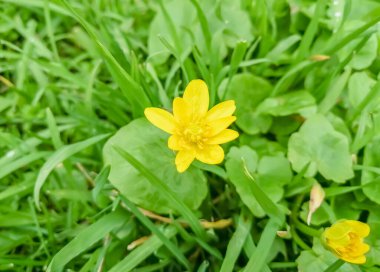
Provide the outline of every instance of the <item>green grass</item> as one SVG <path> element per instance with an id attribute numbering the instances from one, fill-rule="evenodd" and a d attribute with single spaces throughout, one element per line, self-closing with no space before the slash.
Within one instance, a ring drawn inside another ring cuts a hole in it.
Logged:
<path id="1" fill-rule="evenodd" d="M 290 0 L 218 1 L 180 0 L 176 1 L 68 0 L 0 0 L 0 271 L 224 271 L 379 271 L 380 255 L 380 93 L 378 80 L 380 69 L 380 3 L 374 0 L 298 1 Z M 182 95 L 189 80 L 202 78 L 209 87 L 211 106 L 228 99 L 235 99 L 237 122 L 232 127 L 241 134 L 238 139 L 223 146 L 227 158 L 221 165 L 211 165 L 195 162 L 185 174 L 177 174 L 174 164 L 174 153 L 166 147 L 167 136 L 144 120 L 143 110 L 151 106 L 172 110 L 172 99 Z M 365 265 L 341 264 L 334 255 L 322 246 L 319 236 L 323 229 L 343 218 L 368 222 L 372 233 L 365 241 L 372 246 Z M 323 205 L 314 213 L 310 227 L 306 223 L 310 190 L 315 181 L 322 185 L 326 194 Z M 213 228 L 205 228 L 201 220 L 216 221 Z M 282 238 L 277 231 L 287 231 Z"/>

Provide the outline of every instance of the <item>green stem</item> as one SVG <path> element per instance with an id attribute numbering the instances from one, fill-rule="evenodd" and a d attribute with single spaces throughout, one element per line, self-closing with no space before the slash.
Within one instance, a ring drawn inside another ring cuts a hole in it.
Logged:
<path id="1" fill-rule="evenodd" d="M 343 260 L 339 259 L 333 263 L 325 270 L 323 271 L 326 272 L 333 272 L 338 270 L 345 262 Z"/>
<path id="2" fill-rule="evenodd" d="M 273 262 L 269 264 L 270 268 L 274 269 L 285 268 L 290 268 L 297 267 L 297 263 L 295 262 Z"/>
<path id="3" fill-rule="evenodd" d="M 292 218 L 292 220 L 294 224 L 295 227 L 305 234 L 310 235 L 308 236 L 319 237 L 321 236 L 321 231 L 315 229 L 306 225 L 301 222 L 296 218 Z"/>
<path id="4" fill-rule="evenodd" d="M 295 230 L 295 228 L 291 227 L 290 231 L 293 239 L 296 244 L 301 248 L 304 250 L 311 250 L 311 247 L 309 246 L 300 238 Z"/>

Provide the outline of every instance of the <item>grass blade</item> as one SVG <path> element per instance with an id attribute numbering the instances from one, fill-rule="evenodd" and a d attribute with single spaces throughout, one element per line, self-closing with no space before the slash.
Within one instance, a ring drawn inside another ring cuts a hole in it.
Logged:
<path id="1" fill-rule="evenodd" d="M 317 34 L 318 26 L 319 21 L 323 15 L 323 13 L 325 10 L 326 2 L 328 1 L 324 0 L 318 0 L 316 6 L 314 15 L 313 15 L 311 20 L 301 41 L 296 59 L 297 62 L 302 60 L 303 59 L 308 55 L 310 48 L 311 45 L 316 34 Z"/>
<path id="2" fill-rule="evenodd" d="M 280 225 L 284 222 L 285 218 L 284 214 L 282 212 L 278 207 L 259 186 L 251 175 L 248 171 L 245 165 L 245 163 L 243 160 L 244 172 L 244 177 L 246 177 L 246 182 L 250 185 L 251 191 L 253 195 L 257 200 L 264 211 L 273 219 Z"/>
<path id="3" fill-rule="evenodd" d="M 163 241 L 156 236 L 152 236 L 140 246 L 134 250 L 125 258 L 120 262 L 111 268 L 108 272 L 130 271 L 138 265 L 148 257 L 155 251 L 163 245 Z M 169 239 L 174 236 L 177 232 L 174 226 L 168 226 L 163 232 L 165 236 Z"/>
<path id="4" fill-rule="evenodd" d="M 234 268 L 237 259 L 243 247 L 247 237 L 250 231 L 252 223 L 252 217 L 248 214 L 246 215 L 242 212 L 239 219 L 235 233 L 232 236 L 228 244 L 226 253 L 222 265 L 220 272 L 232 272 Z"/>
<path id="5" fill-rule="evenodd" d="M 267 224 L 262 234 L 259 242 L 256 249 L 250 259 L 247 265 L 243 271 L 245 272 L 256 271 L 261 271 L 266 261 L 268 254 L 269 254 L 277 232 L 279 228 L 278 223 L 274 219 L 270 219 Z"/>
<path id="6" fill-rule="evenodd" d="M 147 95 L 142 88 L 122 67 L 111 53 L 102 43 L 97 35 L 92 29 L 89 23 L 84 19 L 68 4 L 66 0 L 60 0 L 73 16 L 82 26 L 87 32 L 90 36 L 93 41 L 96 45 L 102 57 L 103 57 L 112 76 L 125 96 L 131 104 L 135 117 L 142 116 L 145 108 L 150 106 L 151 104 Z"/>
<path id="7" fill-rule="evenodd" d="M 129 217 L 125 212 L 119 211 L 114 212 L 104 216 L 93 224 L 89 226 L 83 230 L 71 241 L 56 254 L 53 258 L 47 270 L 49 272 L 54 271 L 62 271 L 67 263 L 77 256 L 90 247 L 95 243 L 103 238 L 110 232 L 116 229 L 121 227 L 126 221 Z"/>
<path id="8" fill-rule="evenodd" d="M 144 225 L 155 235 L 156 235 L 169 250 L 187 269 L 190 269 L 190 264 L 179 248 L 170 241 L 148 218 L 142 214 L 140 210 L 130 201 L 126 198 L 121 195 L 120 196 L 120 197 L 125 204 L 138 219 Z"/>
<path id="9" fill-rule="evenodd" d="M 347 69 L 343 74 L 336 78 L 336 79 L 331 85 L 329 89 L 327 90 L 326 95 L 319 105 L 319 112 L 323 114 L 325 114 L 333 108 L 344 89 L 348 81 L 351 74 L 351 69 Z"/>
<path id="10" fill-rule="evenodd" d="M 34 200 L 36 205 L 39 210 L 40 208 L 39 199 L 40 195 L 40 191 L 47 178 L 56 166 L 56 165 L 75 154 L 88 147 L 108 137 L 110 134 L 101 134 L 103 135 L 96 136 L 81 142 L 70 145 L 64 146 L 56 151 L 45 163 L 40 170 L 35 184 L 34 191 Z"/>
<path id="11" fill-rule="evenodd" d="M 46 152 L 40 151 L 42 152 L 36 152 L 22 157 L 16 160 L 3 165 L 0 170 L 0 179 L 8 175 L 14 171 L 20 168 L 28 165 L 34 162 L 47 156 L 50 152 Z"/>
<path id="12" fill-rule="evenodd" d="M 63 144 L 60 138 L 60 134 L 57 126 L 56 121 L 52 112 L 49 107 L 46 110 L 46 116 L 47 122 L 54 147 L 56 148 L 54 149 L 59 149 Z"/>

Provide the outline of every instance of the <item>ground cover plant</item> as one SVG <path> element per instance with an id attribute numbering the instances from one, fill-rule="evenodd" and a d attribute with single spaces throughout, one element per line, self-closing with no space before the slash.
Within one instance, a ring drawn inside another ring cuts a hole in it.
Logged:
<path id="1" fill-rule="evenodd" d="M 161 0 L 157 1 L 85 0 L 0 0 L 0 271 L 7 271 L 255 271 L 380 271 L 380 82 L 379 33 L 380 2 L 373 0 L 275 0 L 235 1 Z"/>

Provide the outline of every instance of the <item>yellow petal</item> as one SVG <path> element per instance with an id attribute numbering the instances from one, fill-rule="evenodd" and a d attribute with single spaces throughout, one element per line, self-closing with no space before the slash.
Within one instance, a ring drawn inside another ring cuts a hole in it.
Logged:
<path id="1" fill-rule="evenodd" d="M 180 150 L 177 154 L 175 161 L 177 171 L 181 173 L 187 170 L 190 165 L 195 158 L 195 152 L 192 150 Z"/>
<path id="2" fill-rule="evenodd" d="M 207 121 L 211 121 L 229 116 L 231 116 L 234 112 L 236 108 L 234 100 L 227 100 L 229 101 L 225 101 L 216 105 L 207 112 L 206 119 Z"/>
<path id="3" fill-rule="evenodd" d="M 175 120 L 172 114 L 171 114 L 163 109 L 150 107 L 145 109 L 144 113 L 147 119 L 154 125 L 164 131 L 168 133 L 173 134 L 176 126 Z"/>
<path id="4" fill-rule="evenodd" d="M 357 264 L 364 264 L 366 262 L 366 258 L 365 256 L 353 257 L 341 256 L 340 258 L 345 261 L 350 263 Z"/>
<path id="5" fill-rule="evenodd" d="M 215 136 L 220 133 L 232 124 L 236 119 L 236 117 L 234 116 L 230 116 L 219 119 L 218 119 L 209 123 L 210 130 L 208 136 L 211 137 Z"/>
<path id="6" fill-rule="evenodd" d="M 218 134 L 212 137 L 207 140 L 207 144 L 222 144 L 231 141 L 235 139 L 239 136 L 239 133 L 233 130 L 229 129 L 226 129 L 224 130 Z"/>
<path id="7" fill-rule="evenodd" d="M 191 116 L 191 109 L 188 103 L 182 98 L 177 97 L 177 98 L 174 99 L 173 104 L 173 114 L 176 121 L 181 124 L 185 124 L 188 123 Z"/>
<path id="8" fill-rule="evenodd" d="M 168 147 L 173 150 L 177 151 L 182 149 L 181 141 L 181 137 L 180 137 L 177 135 L 173 135 L 169 137 L 168 142 Z"/>
<path id="9" fill-rule="evenodd" d="M 359 243 L 361 244 L 355 244 L 354 248 L 354 252 L 350 253 L 351 257 L 357 257 L 363 255 L 369 251 L 370 250 L 370 246 L 369 245 L 364 243 Z"/>
<path id="10" fill-rule="evenodd" d="M 217 164 L 222 162 L 224 158 L 224 150 L 218 145 L 207 145 L 202 149 L 197 150 L 196 155 L 196 159 L 204 163 L 211 164 Z"/>
<path id="11" fill-rule="evenodd" d="M 339 239 L 327 239 L 327 244 L 330 248 L 334 249 L 347 247 L 350 243 L 351 241 L 348 235 L 344 236 Z"/>
<path id="12" fill-rule="evenodd" d="M 346 224 L 352 227 L 352 229 L 351 231 L 355 233 L 359 236 L 363 238 L 368 236 L 370 232 L 370 228 L 368 224 L 359 221 L 353 220 L 345 220 Z"/>
<path id="13" fill-rule="evenodd" d="M 204 116 L 207 112 L 209 104 L 209 97 L 208 88 L 206 84 L 203 80 L 192 80 L 187 86 L 184 93 L 183 98 L 190 106 L 192 110 L 192 114 L 198 116 Z"/>
<path id="14" fill-rule="evenodd" d="M 344 238 L 348 236 L 348 234 L 352 229 L 352 227 L 345 222 L 348 220 L 343 220 L 335 223 L 329 228 L 326 229 L 324 233 L 324 236 L 329 239 L 335 240 L 339 240 Z"/>

